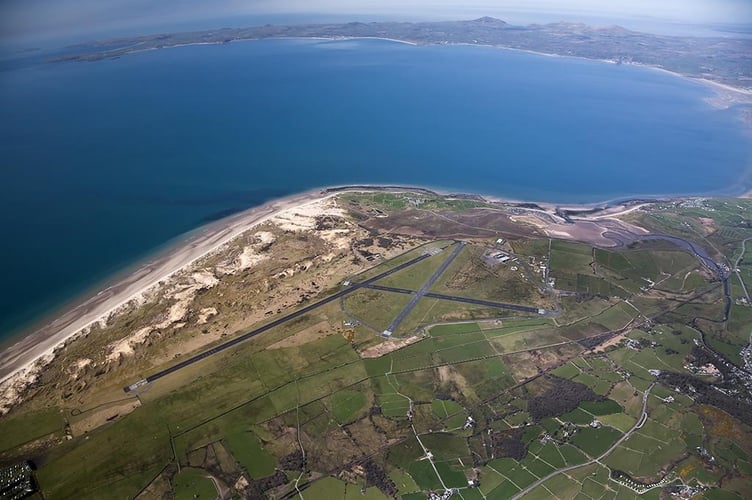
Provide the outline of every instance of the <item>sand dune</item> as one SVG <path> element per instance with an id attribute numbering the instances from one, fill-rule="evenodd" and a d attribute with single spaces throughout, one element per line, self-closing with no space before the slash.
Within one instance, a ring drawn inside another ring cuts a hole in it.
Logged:
<path id="1" fill-rule="evenodd" d="M 216 222 L 195 231 L 184 244 L 148 262 L 117 283 L 99 292 L 37 330 L 25 335 L 14 344 L 0 352 L 0 385 L 4 385 L 28 382 L 28 377 L 34 377 L 36 372 L 51 359 L 55 349 L 98 322 L 106 322 L 108 318 L 127 307 L 136 305 L 144 300 L 145 294 L 164 280 L 226 244 L 238 236 L 277 215 L 300 209 L 335 195 L 316 191 L 276 200 L 265 205 L 242 212 Z"/>

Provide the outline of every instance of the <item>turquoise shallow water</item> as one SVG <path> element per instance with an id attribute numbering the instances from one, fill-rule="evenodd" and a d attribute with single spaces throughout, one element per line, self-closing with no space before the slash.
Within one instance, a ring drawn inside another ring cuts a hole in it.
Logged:
<path id="1" fill-rule="evenodd" d="M 525 199 L 570 202 L 590 202 L 631 196 L 741 191 L 747 180 L 751 146 L 733 112 L 714 110 L 703 101 L 711 92 L 699 84 L 647 69 L 477 47 L 415 46 L 378 41 L 269 40 L 151 51 L 93 63 L 44 64 L 0 71 L 0 225 L 4 233 L 0 254 L 4 266 L 0 296 L 0 337 L 148 253 L 166 241 L 222 215 L 262 203 L 266 200 L 320 186 L 359 183 L 407 184 Z"/>

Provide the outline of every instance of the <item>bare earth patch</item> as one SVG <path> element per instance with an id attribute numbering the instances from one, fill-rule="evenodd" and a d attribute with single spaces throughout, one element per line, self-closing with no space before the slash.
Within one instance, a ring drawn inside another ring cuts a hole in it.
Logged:
<path id="1" fill-rule="evenodd" d="M 626 332 L 612 337 L 601 344 L 592 348 L 590 352 L 593 353 L 600 353 L 605 352 L 606 349 L 613 346 L 617 346 L 627 337 L 629 332 Z"/>
<path id="2" fill-rule="evenodd" d="M 713 233 L 718 230 L 715 222 L 712 218 L 700 217 L 698 219 L 701 223 L 703 230 L 706 236 Z"/>
<path id="3" fill-rule="evenodd" d="M 140 399 L 132 399 L 115 406 L 111 406 L 98 410 L 93 410 L 85 416 L 71 421 L 71 432 L 74 436 L 78 436 L 97 428 L 105 423 L 110 422 L 130 413 L 141 405 Z"/>
<path id="4" fill-rule="evenodd" d="M 544 228 L 548 226 L 548 223 L 533 215 L 529 215 L 515 216 L 513 215 L 508 218 L 514 222 L 526 224 L 539 228 Z"/>
<path id="5" fill-rule="evenodd" d="M 412 336 L 398 340 L 387 340 L 377 345 L 368 348 L 360 352 L 361 358 L 377 358 L 417 342 L 424 339 L 424 337 L 416 336 Z"/>
<path id="6" fill-rule="evenodd" d="M 477 399 L 475 391 L 464 376 L 452 365 L 443 365 L 436 368 L 440 383 L 444 390 L 449 390 L 455 399 L 465 398 L 470 400 Z"/>

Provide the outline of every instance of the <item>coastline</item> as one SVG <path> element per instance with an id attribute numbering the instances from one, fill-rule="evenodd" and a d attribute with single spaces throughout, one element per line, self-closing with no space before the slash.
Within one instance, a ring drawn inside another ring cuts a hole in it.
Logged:
<path id="1" fill-rule="evenodd" d="M 659 65 L 654 65 L 639 63 L 628 62 L 621 64 L 625 66 L 648 69 L 693 82 L 711 88 L 717 96 L 705 98 L 705 102 L 718 109 L 726 109 L 735 104 L 752 105 L 752 88 L 736 87 L 718 82 L 705 78 L 699 78 L 669 70 Z M 612 64 L 620 64 L 616 61 L 609 59 L 600 59 L 574 55 L 567 55 L 510 47 L 500 45 L 464 43 L 447 43 L 443 45 L 452 46 L 485 47 L 523 53 L 533 55 L 556 58 L 563 58 Z M 420 45 L 413 42 L 401 41 L 415 45 Z"/>
<path id="2" fill-rule="evenodd" d="M 312 40 L 335 41 L 366 40 L 378 40 L 414 46 L 460 46 L 492 48 L 548 57 L 565 58 L 613 64 L 619 64 L 619 62 L 611 59 L 594 58 L 568 54 L 560 54 L 506 46 L 490 44 L 461 42 L 418 42 L 404 39 L 374 36 L 350 36 L 346 35 L 320 36 L 278 36 L 240 38 L 227 41 L 201 41 L 180 43 L 158 47 L 138 48 L 138 44 L 128 48 L 127 52 L 110 55 L 106 55 L 107 50 L 103 52 L 101 57 L 92 61 L 142 52 L 198 45 L 223 45 L 229 43 L 269 40 Z M 741 104 L 752 105 L 752 88 L 732 86 L 706 78 L 688 75 L 667 69 L 660 65 L 631 62 L 621 63 L 626 66 L 650 69 L 688 80 L 713 89 L 718 95 L 704 99 L 711 105 L 719 109 L 726 109 L 735 104 Z M 54 58 L 51 62 L 57 62 Z"/>
<path id="3" fill-rule="evenodd" d="M 409 185 L 381 185 L 360 184 L 322 187 L 272 200 L 260 206 L 253 207 L 199 227 L 172 240 L 141 261 L 115 274 L 96 292 L 92 289 L 46 316 L 47 322 L 38 321 L 42 328 L 20 330 L 16 336 L 5 343 L 0 353 L 0 416 L 23 397 L 23 391 L 36 381 L 44 370 L 55 358 L 58 351 L 65 348 L 68 342 L 89 334 L 96 325 L 105 326 L 120 315 L 139 307 L 171 286 L 173 277 L 192 268 L 201 259 L 222 251 L 239 237 L 270 220 L 295 214 L 295 210 L 311 206 L 314 211 L 319 209 L 316 205 L 345 193 L 396 193 L 415 192 L 458 199 L 472 199 L 509 208 L 519 207 L 544 213 L 563 221 L 575 216 L 578 222 L 591 223 L 616 218 L 655 203 L 677 202 L 711 197 L 712 195 L 699 195 L 633 196 L 592 203 L 562 203 L 539 201 L 527 201 L 491 195 L 462 193 L 441 188 L 431 188 Z M 741 198 L 752 198 L 752 188 L 743 192 L 734 196 Z"/>
<path id="4" fill-rule="evenodd" d="M 56 316 L 41 327 L 30 331 L 20 331 L 0 353 L 0 387 L 20 376 L 27 375 L 40 369 L 54 357 L 54 351 L 75 337 L 85 333 L 94 325 L 102 322 L 131 305 L 136 305 L 146 292 L 177 273 L 189 267 L 200 259 L 218 250 L 237 237 L 281 212 L 335 196 L 317 189 L 271 201 L 263 205 L 240 212 L 198 228 L 188 233 L 188 240 L 156 257 L 152 255 L 133 271 L 104 289 L 79 301 L 69 309 Z"/>
<path id="5" fill-rule="evenodd" d="M 90 292 L 70 307 L 53 316 L 42 327 L 19 332 L 0 353 L 0 389 L 19 382 L 29 383 L 54 357 L 54 352 L 76 337 L 87 334 L 94 324 L 106 324 L 109 319 L 130 307 L 137 307 L 149 291 L 160 288 L 165 280 L 188 268 L 200 259 L 220 250 L 239 236 L 287 210 L 292 210 L 348 192 L 419 192 L 444 196 L 468 197 L 473 196 L 488 202 L 510 205 L 534 205 L 547 212 L 557 211 L 580 212 L 579 216 L 596 219 L 612 217 L 631 211 L 650 203 L 669 200 L 693 198 L 691 196 L 639 197 L 594 203 L 567 203 L 533 202 L 480 194 L 472 195 L 414 186 L 396 185 L 348 185 L 324 187 L 273 200 L 258 207 L 254 207 L 200 227 L 186 234 L 187 238 L 171 248 L 163 249 L 134 266 L 135 271 L 122 273 L 121 279 L 113 279 L 107 287 L 95 293 Z M 752 196 L 751 190 L 742 196 Z"/>

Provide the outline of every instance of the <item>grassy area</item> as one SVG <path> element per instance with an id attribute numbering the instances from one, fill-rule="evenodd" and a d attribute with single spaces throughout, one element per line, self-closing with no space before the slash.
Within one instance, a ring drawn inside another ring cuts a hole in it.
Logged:
<path id="1" fill-rule="evenodd" d="M 263 448 L 257 436 L 249 431 L 225 435 L 224 442 L 238 462 L 243 466 L 252 478 L 257 479 L 269 476 L 274 473 L 276 465 L 276 458 Z"/>
<path id="2" fill-rule="evenodd" d="M 476 305 L 467 304 L 432 298 L 423 298 L 405 319 L 396 333 L 402 335 L 414 332 L 423 326 L 430 325 L 442 322 L 469 321 L 505 317 L 511 315 L 512 311 Z"/>
<path id="3" fill-rule="evenodd" d="M 3 417 L 2 424 L 2 432 L 0 432 L 0 455 L 5 451 L 9 450 L 22 445 L 48 436 L 52 434 L 59 436 L 63 434 L 65 423 L 62 412 L 56 408 L 50 408 L 42 410 L 29 412 L 23 414 Z"/>
<path id="4" fill-rule="evenodd" d="M 361 391 L 347 390 L 343 390 L 334 394 L 331 403 L 331 411 L 340 424 L 345 424 L 355 420 L 362 413 L 366 406 L 367 401 L 367 397 L 365 393 Z"/>
<path id="5" fill-rule="evenodd" d="M 183 468 L 180 473 L 175 476 L 173 483 L 174 495 L 176 500 L 206 499 L 213 499 L 217 497 L 217 491 L 212 481 L 207 477 L 207 473 L 203 470 L 191 468 Z"/>
<path id="6" fill-rule="evenodd" d="M 585 401 L 580 404 L 581 408 L 595 416 L 600 416 L 609 415 L 622 412 L 622 407 L 613 400 L 607 399 L 600 401 Z"/>
<path id="7" fill-rule="evenodd" d="M 548 257 L 550 240 L 548 239 L 516 239 L 509 242 L 513 249 L 515 254 L 525 256 L 534 257 L 538 260 Z"/>
<path id="8" fill-rule="evenodd" d="M 551 306 L 550 300 L 538 292 L 537 285 L 531 282 L 518 271 L 511 271 L 512 264 L 508 265 L 496 263 L 492 265 L 484 256 L 489 250 L 479 245 L 468 245 L 462 251 L 432 288 L 431 292 L 509 303 L 547 307 Z"/>
<path id="9" fill-rule="evenodd" d="M 436 336 L 453 335 L 458 334 L 480 332 L 480 329 L 477 324 L 473 322 L 466 323 L 438 325 L 431 328 L 430 332 L 432 336 Z"/>
<path id="10" fill-rule="evenodd" d="M 598 457 L 614 444 L 619 437 L 621 437 L 622 433 L 612 428 L 606 426 L 598 428 L 584 427 L 579 430 L 572 439 L 572 443 L 591 457 Z"/>
<path id="11" fill-rule="evenodd" d="M 442 419 L 446 418 L 451 415 L 458 413 L 464 413 L 462 406 L 455 402 L 450 400 L 434 400 L 431 404 L 432 410 L 437 419 Z"/>
<path id="12" fill-rule="evenodd" d="M 450 247 L 443 251 L 429 257 L 418 263 L 397 272 L 378 281 L 379 285 L 416 290 L 420 289 L 433 274 L 439 266 L 450 254 L 454 247 Z"/>
<path id="13" fill-rule="evenodd" d="M 464 460 L 470 457 L 470 454 L 466 440 L 460 436 L 449 433 L 430 433 L 421 436 L 421 440 L 426 448 L 434 455 L 436 461 L 445 462 L 460 459 Z"/>
<path id="14" fill-rule="evenodd" d="M 435 470 L 427 460 L 422 460 L 420 461 L 414 461 L 407 465 L 406 470 L 414 479 L 416 483 L 423 491 L 430 490 L 439 490 L 442 488 L 440 480 Z"/>
<path id="15" fill-rule="evenodd" d="M 598 419 L 605 425 L 613 427 L 622 432 L 626 432 L 632 428 L 636 422 L 636 419 L 624 413 L 614 413 L 614 414 L 599 416 Z"/>
<path id="16" fill-rule="evenodd" d="M 398 489 L 400 495 L 419 492 L 419 488 L 412 477 L 408 473 L 401 469 L 395 469 L 390 472 L 389 477 L 394 482 Z"/>
<path id="17" fill-rule="evenodd" d="M 168 429 L 153 405 L 151 408 L 142 408 L 114 424 L 96 430 L 85 437 L 70 441 L 48 454 L 44 466 L 39 469 L 37 476 L 42 491 L 47 498 L 86 497 L 98 497 L 105 493 L 114 496 L 133 496 L 151 481 L 164 466 L 173 460 Z"/>
<path id="18" fill-rule="evenodd" d="M 588 274 L 592 274 L 591 264 L 593 261 L 592 253 L 593 249 L 587 245 L 576 243 L 554 240 L 551 246 L 550 268 L 556 277 L 558 273 L 565 274 L 577 274 L 581 273 Z"/>
<path id="19" fill-rule="evenodd" d="M 715 322 L 724 304 L 719 284 L 709 283 L 693 257 L 666 243 L 638 244 L 624 251 L 600 250 L 586 245 L 552 241 L 550 266 L 559 284 L 581 293 L 560 299 L 561 315 L 525 318 L 517 313 L 423 298 L 402 325 L 399 336 L 432 324 L 420 341 L 365 360 L 358 353 L 382 341 L 378 335 L 408 302 L 411 296 L 361 289 L 343 300 L 345 308 L 378 331 L 359 326 L 352 343 L 343 337 L 345 315 L 334 302 L 148 387 L 139 397 L 142 406 L 120 413 L 122 387 L 107 388 L 116 397 L 89 411 L 61 412 L 54 407 L 3 417 L 0 448 L 13 451 L 46 439 L 61 441 L 40 453 L 38 478 L 44 497 L 132 497 L 150 484 L 161 484 L 178 498 L 215 496 L 206 471 L 231 486 L 244 468 L 252 480 L 285 481 L 273 495 L 294 497 L 293 481 L 305 467 L 304 481 L 315 479 L 303 493 L 304 498 L 383 498 L 372 478 L 388 474 L 403 497 L 416 498 L 442 486 L 460 487 L 464 498 L 507 498 L 553 471 L 585 462 L 603 453 L 637 422 L 642 410 L 642 392 L 657 380 L 650 368 L 690 375 L 688 368 L 699 329 L 704 330 L 707 344 L 737 363 L 752 309 L 734 305 L 728 323 Z M 649 419 L 602 462 L 639 478 L 655 478 L 668 473 L 741 492 L 752 472 L 752 450 L 746 426 L 658 382 L 648 400 Z M 532 284 L 505 266 L 484 263 L 484 246 L 471 244 L 457 258 L 434 288 L 444 293 L 512 302 L 555 304 Z M 628 497 L 633 493 L 609 479 L 606 466 L 594 463 L 557 476 L 529 494 L 531 498 Z M 641 313 L 654 316 L 676 306 L 700 286 L 710 293 L 626 334 L 637 346 L 614 345 L 598 355 L 590 351 L 594 335 L 622 328 Z M 596 402 L 576 399 L 565 414 L 534 419 L 533 399 L 556 385 L 591 394 L 577 382 L 605 398 Z M 448 254 L 448 249 L 384 280 L 384 284 L 418 289 Z M 522 257 L 535 256 L 536 265 L 548 257 L 549 240 L 517 240 L 509 242 Z M 393 195 L 359 200 L 374 209 L 393 210 L 406 199 Z M 104 423 L 88 432 L 77 431 L 71 441 L 64 439 L 66 416 L 74 429 L 82 429 L 98 410 Z M 717 237 L 702 226 L 684 227 L 688 232 L 707 231 L 703 238 L 730 238 L 747 229 L 721 228 Z M 366 272 L 370 276 L 421 254 L 421 248 Z M 704 446 L 715 458 L 713 468 L 705 467 L 696 450 Z M 416 431 L 433 455 L 438 475 L 425 455 L 412 433 Z M 473 468 L 480 470 L 480 489 L 465 488 Z M 370 469 L 368 488 L 360 495 L 365 478 L 361 467 Z M 136 369 L 128 364 L 123 373 L 129 378 Z M 145 373 L 153 373 L 153 366 L 137 365 Z M 295 458 L 303 446 L 305 463 Z M 550 374 L 572 381 L 568 386 Z M 166 362 L 176 364 L 184 353 Z"/>
<path id="20" fill-rule="evenodd" d="M 402 311 L 409 302 L 411 297 L 403 294 L 384 292 L 373 290 L 362 289 L 348 295 L 344 301 L 344 307 L 348 314 L 379 331 L 385 330 L 396 316 Z"/>
<path id="21" fill-rule="evenodd" d="M 412 206 L 424 210 L 446 210 L 463 211 L 472 208 L 490 205 L 481 201 L 466 199 L 454 199 L 441 196 L 436 196 L 425 193 L 394 193 L 380 192 L 378 193 L 347 193 L 342 196 L 343 200 L 355 202 L 363 209 L 378 209 L 387 211 L 394 210 L 401 210 Z"/>
<path id="22" fill-rule="evenodd" d="M 426 242 L 408 251 L 386 260 L 371 265 L 367 268 L 349 277 L 352 281 L 361 282 L 387 271 L 416 258 L 431 250 L 447 247 L 454 242 L 447 240 L 438 240 Z"/>

